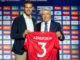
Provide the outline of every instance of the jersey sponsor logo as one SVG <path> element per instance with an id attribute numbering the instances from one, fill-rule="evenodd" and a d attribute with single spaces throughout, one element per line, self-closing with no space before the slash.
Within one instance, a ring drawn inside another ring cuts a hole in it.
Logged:
<path id="1" fill-rule="evenodd" d="M 77 11 L 71 11 L 71 15 L 78 15 L 79 12 Z"/>
<path id="2" fill-rule="evenodd" d="M 80 18 L 77 16 L 71 16 L 71 20 L 78 20 Z"/>
<path id="3" fill-rule="evenodd" d="M 54 15 L 61 15 L 61 11 L 54 11 Z"/>
<path id="4" fill-rule="evenodd" d="M 63 8 L 61 9 L 66 10 L 70 10 L 70 6 L 63 6 Z"/>
<path id="5" fill-rule="evenodd" d="M 54 10 L 61 10 L 61 6 L 56 6 L 55 5 Z"/>
<path id="6" fill-rule="evenodd" d="M 3 11 L 3 15 L 10 15 L 10 11 Z"/>
<path id="7" fill-rule="evenodd" d="M 54 20 L 61 20 L 61 16 L 54 16 Z"/>
<path id="8" fill-rule="evenodd" d="M 12 11 L 12 15 L 19 15 L 19 11 Z"/>
<path id="9" fill-rule="evenodd" d="M 70 11 L 63 11 L 62 14 L 65 15 L 70 15 Z"/>
<path id="10" fill-rule="evenodd" d="M 10 10 L 10 6 L 3 6 L 3 10 Z"/>

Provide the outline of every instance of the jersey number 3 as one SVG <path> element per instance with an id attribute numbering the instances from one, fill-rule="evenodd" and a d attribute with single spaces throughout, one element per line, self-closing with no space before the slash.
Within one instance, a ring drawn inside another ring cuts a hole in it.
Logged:
<path id="1" fill-rule="evenodd" d="M 45 49 L 46 43 L 40 42 L 38 42 L 38 45 L 42 45 L 41 49 L 44 51 L 42 54 L 39 54 L 38 52 L 37 56 L 40 57 L 44 57 L 46 54 L 46 47 Z"/>

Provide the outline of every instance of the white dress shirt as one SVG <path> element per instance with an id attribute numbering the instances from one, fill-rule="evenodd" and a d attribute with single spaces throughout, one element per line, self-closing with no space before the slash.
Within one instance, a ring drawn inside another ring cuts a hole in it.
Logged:
<path id="1" fill-rule="evenodd" d="M 43 32 L 45 29 L 45 22 L 42 22 L 41 25 L 41 31 Z M 48 31 L 49 33 L 50 29 L 50 25 L 51 21 L 50 19 L 47 23 L 48 28 L 47 26 Z"/>
<path id="2" fill-rule="evenodd" d="M 27 29 L 28 30 L 31 32 L 35 31 L 34 30 L 34 28 L 31 16 L 30 17 L 30 18 L 27 17 L 25 13 L 23 15 L 26 23 Z"/>

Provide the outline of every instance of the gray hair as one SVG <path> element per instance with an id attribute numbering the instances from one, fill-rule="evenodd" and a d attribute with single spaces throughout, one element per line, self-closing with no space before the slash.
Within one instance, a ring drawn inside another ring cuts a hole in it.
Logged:
<path id="1" fill-rule="evenodd" d="M 42 7 L 41 11 L 40 9 L 40 13 L 41 15 L 43 11 L 49 11 L 51 15 L 51 10 L 47 7 Z"/>

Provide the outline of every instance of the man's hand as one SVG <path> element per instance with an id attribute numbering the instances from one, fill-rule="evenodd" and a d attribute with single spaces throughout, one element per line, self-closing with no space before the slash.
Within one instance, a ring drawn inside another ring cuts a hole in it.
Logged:
<path id="1" fill-rule="evenodd" d="M 25 37 L 29 32 L 30 34 L 30 31 L 29 30 L 25 30 L 23 34 L 24 39 Z"/>
<path id="2" fill-rule="evenodd" d="M 60 39 L 62 36 L 60 31 L 57 31 L 56 34 Z"/>

